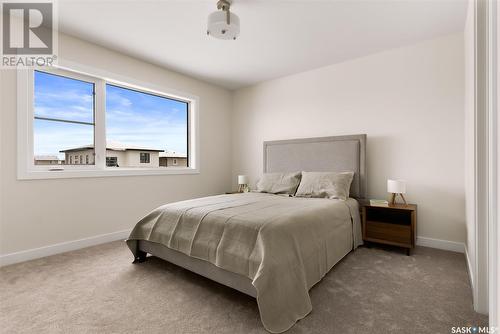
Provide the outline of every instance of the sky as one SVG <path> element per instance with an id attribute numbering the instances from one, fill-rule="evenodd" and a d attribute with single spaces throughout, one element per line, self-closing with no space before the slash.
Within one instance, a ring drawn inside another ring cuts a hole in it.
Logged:
<path id="1" fill-rule="evenodd" d="M 125 144 L 186 153 L 187 149 L 187 103 L 114 86 L 107 84 L 106 89 L 106 137 L 108 141 L 116 141 Z M 34 103 L 35 117 L 42 117 L 83 122 L 91 124 L 79 124 L 35 119 L 34 126 L 34 155 L 58 155 L 60 159 L 64 158 L 64 154 L 59 153 L 60 150 L 93 144 L 93 125 L 94 121 L 93 108 L 94 101 L 93 92 L 94 88 L 92 83 L 67 78 L 41 72 L 35 70 L 35 98 Z"/>

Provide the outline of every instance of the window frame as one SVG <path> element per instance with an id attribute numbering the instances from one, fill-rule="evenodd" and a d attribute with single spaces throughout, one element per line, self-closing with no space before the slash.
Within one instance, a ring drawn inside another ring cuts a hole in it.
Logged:
<path id="1" fill-rule="evenodd" d="M 87 177 L 129 176 L 146 175 L 192 174 L 199 174 L 199 131 L 198 126 L 199 100 L 197 96 L 158 86 L 124 76 L 61 59 L 59 59 L 59 66 L 50 68 L 36 68 L 40 71 L 93 83 L 95 88 L 94 109 L 94 165 L 34 165 L 34 69 L 17 69 L 17 97 L 18 175 L 18 180 L 31 179 L 72 178 Z M 130 168 L 126 167 L 114 168 L 106 167 L 106 83 L 141 92 L 188 103 L 187 134 L 188 167 L 154 167 Z"/>

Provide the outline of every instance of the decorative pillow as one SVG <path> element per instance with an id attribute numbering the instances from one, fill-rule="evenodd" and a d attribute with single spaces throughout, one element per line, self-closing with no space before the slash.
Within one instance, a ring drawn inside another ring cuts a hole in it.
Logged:
<path id="1" fill-rule="evenodd" d="M 294 172 L 292 173 L 264 173 L 262 177 L 257 184 L 257 191 L 260 192 L 278 194 L 287 194 L 294 195 L 300 182 L 301 172 Z"/>
<path id="2" fill-rule="evenodd" d="M 325 198 L 346 200 L 349 196 L 350 187 L 354 174 L 353 172 L 302 172 L 302 178 L 296 194 L 297 197 L 306 197 Z"/>

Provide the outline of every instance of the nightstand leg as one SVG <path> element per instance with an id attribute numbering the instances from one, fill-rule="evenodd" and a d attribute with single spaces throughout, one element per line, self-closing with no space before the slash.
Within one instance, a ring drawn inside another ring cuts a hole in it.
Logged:
<path id="1" fill-rule="evenodd" d="M 410 256 L 410 248 L 407 248 L 406 253 L 407 256 Z"/>

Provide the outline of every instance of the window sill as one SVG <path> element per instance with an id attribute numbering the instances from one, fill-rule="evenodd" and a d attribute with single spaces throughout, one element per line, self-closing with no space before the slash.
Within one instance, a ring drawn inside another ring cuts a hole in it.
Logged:
<path id="1" fill-rule="evenodd" d="M 56 170 L 52 171 L 46 170 L 33 170 L 18 172 L 18 180 L 50 179 L 78 178 L 97 177 L 106 177 L 129 176 L 168 175 L 199 174 L 199 169 L 182 167 L 180 168 L 168 167 L 168 170 L 156 168 L 110 168 L 103 170 L 91 169 L 93 170 Z"/>

